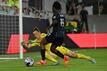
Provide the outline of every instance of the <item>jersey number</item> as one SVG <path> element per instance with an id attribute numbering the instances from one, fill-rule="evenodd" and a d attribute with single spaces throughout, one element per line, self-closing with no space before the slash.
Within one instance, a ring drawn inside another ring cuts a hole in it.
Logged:
<path id="1" fill-rule="evenodd" d="M 60 23 L 61 27 L 64 27 L 64 19 L 60 19 Z"/>

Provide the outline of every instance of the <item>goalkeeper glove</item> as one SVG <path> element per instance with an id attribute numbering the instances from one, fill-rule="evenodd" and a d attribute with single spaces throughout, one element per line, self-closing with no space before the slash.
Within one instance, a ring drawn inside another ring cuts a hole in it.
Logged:
<path id="1" fill-rule="evenodd" d="M 23 42 L 25 41 L 21 42 L 21 46 L 22 45 L 24 49 L 28 49 L 28 47 L 26 47 L 25 43 Z"/>

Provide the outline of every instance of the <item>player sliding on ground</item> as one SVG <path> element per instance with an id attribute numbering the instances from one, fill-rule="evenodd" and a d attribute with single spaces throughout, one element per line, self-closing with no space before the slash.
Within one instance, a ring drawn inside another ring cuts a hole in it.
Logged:
<path id="1" fill-rule="evenodd" d="M 62 46 L 58 46 L 56 49 L 59 51 L 64 55 L 66 55 L 70 57 L 82 59 L 86 59 L 92 62 L 92 63 L 96 63 L 95 59 L 92 58 L 92 57 L 84 55 L 85 54 L 76 53 L 72 51 L 61 45 Z M 25 48 L 30 48 L 36 46 L 40 46 L 41 40 L 45 38 L 47 35 L 48 34 L 42 33 L 36 28 L 35 28 L 33 32 L 33 36 L 34 35 L 36 39 L 31 41 L 29 42 L 31 43 L 27 43 L 23 42 L 24 49 Z M 46 58 L 56 63 L 54 63 L 55 65 L 60 63 L 58 61 L 56 58 L 58 58 L 58 56 L 50 51 L 50 46 L 51 48 L 52 43 L 47 43 L 49 44 L 46 44 L 44 48 L 45 48 L 45 52 Z M 41 63 L 40 63 L 38 64 L 43 64 Z"/>

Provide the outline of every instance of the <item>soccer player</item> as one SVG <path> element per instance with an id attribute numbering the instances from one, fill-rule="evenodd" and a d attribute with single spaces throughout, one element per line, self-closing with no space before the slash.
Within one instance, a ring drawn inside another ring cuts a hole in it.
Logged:
<path id="1" fill-rule="evenodd" d="M 93 63 L 96 63 L 96 60 L 95 59 L 91 57 L 80 53 L 75 53 L 77 52 L 72 51 L 65 47 L 61 45 L 62 46 L 58 46 L 56 49 L 62 53 L 63 55 L 67 55 L 67 56 L 80 59 L 84 59 L 88 60 Z M 45 45 L 46 53 L 46 58 L 56 63 L 57 64 L 58 63 L 57 58 L 59 58 L 57 55 L 53 54 L 50 50 L 50 48 L 52 44 L 51 43 L 47 43 L 49 44 Z"/>
<path id="2" fill-rule="evenodd" d="M 83 55 L 85 54 L 76 53 L 72 51 L 61 45 L 62 46 L 58 46 L 56 49 L 62 53 L 64 55 L 71 56 L 69 57 L 79 58 L 86 59 L 94 63 L 96 63 L 95 59 L 94 59 L 89 56 Z M 33 32 L 33 36 L 34 35 L 36 39 L 31 41 L 27 44 L 24 42 L 23 44 L 25 48 L 30 48 L 36 46 L 40 46 L 41 40 L 45 38 L 47 35 L 48 34 L 42 33 L 36 28 L 35 28 Z M 46 58 L 56 63 L 55 64 L 55 65 L 60 63 L 58 61 L 56 58 L 58 58 L 58 56 L 56 54 L 52 53 L 50 49 L 52 44 L 53 43 L 49 43 L 45 45 L 45 49 L 46 51 L 45 52 Z M 41 64 L 42 64 L 42 63 L 41 62 Z"/>
<path id="3" fill-rule="evenodd" d="M 53 29 L 52 33 L 44 38 L 41 42 L 41 49 L 42 47 L 41 51 L 42 61 L 41 59 L 40 63 L 46 64 L 45 55 L 45 50 L 44 46 L 48 43 L 52 43 L 51 48 L 50 47 L 51 52 L 55 54 L 64 59 L 64 63 L 67 64 L 68 62 L 68 57 L 63 55 L 62 53 L 57 50 L 56 51 L 57 46 L 60 46 L 63 42 L 65 35 L 65 30 L 64 26 L 65 22 L 65 18 L 64 15 L 61 14 L 61 6 L 59 2 L 57 1 L 55 1 L 52 7 L 53 14 L 52 21 L 52 25 L 48 27 L 50 28 L 53 27 Z"/>

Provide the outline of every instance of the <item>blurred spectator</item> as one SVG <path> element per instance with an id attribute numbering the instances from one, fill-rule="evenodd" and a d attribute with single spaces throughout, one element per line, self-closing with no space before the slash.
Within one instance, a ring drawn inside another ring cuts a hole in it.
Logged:
<path id="1" fill-rule="evenodd" d="M 72 15 L 76 15 L 77 10 L 76 5 L 73 1 L 73 4 L 72 2 L 69 8 L 69 14 Z"/>
<path id="2" fill-rule="evenodd" d="M 74 15 L 74 11 L 73 6 L 75 5 L 70 4 L 68 12 L 69 15 Z"/>
<path id="3" fill-rule="evenodd" d="M 7 6 L 3 6 L 2 9 L 3 14 L 6 15 L 7 15 Z"/>
<path id="4" fill-rule="evenodd" d="M 71 1 L 69 0 L 67 0 L 66 6 L 66 10 L 67 14 L 68 14 L 70 3 L 71 5 Z"/>
<path id="5" fill-rule="evenodd" d="M 19 15 L 19 0 L 0 0 L 0 14 L 5 15 Z M 23 8 L 23 10 L 22 11 L 24 16 L 29 17 L 35 17 L 37 13 L 38 16 L 39 14 L 39 12 L 36 13 L 36 9 L 32 7 L 30 8 Z"/>
<path id="6" fill-rule="evenodd" d="M 66 6 L 67 10 L 67 14 L 72 15 L 76 15 L 77 13 L 77 9 L 75 1 L 69 0 L 68 0 Z"/>
<path id="7" fill-rule="evenodd" d="M 103 12 L 103 7 L 104 9 L 103 5 L 103 2 L 99 2 L 99 14 L 100 16 Z"/>
<path id="8" fill-rule="evenodd" d="M 80 14 L 80 12 L 82 9 L 83 3 L 79 3 L 77 6 L 77 14 Z"/>
<path id="9" fill-rule="evenodd" d="M 29 15 L 29 13 L 27 8 L 23 8 L 23 15 L 26 15 L 24 16 Z"/>
<path id="10" fill-rule="evenodd" d="M 0 6 L 0 14 L 4 14 L 2 6 Z"/>
<path id="11" fill-rule="evenodd" d="M 2 0 L 2 4 L 6 4 L 7 2 L 7 0 Z"/>
<path id="12" fill-rule="evenodd" d="M 82 10 L 80 11 L 80 15 L 82 26 L 81 25 L 83 32 L 84 30 L 84 32 L 89 33 L 88 20 L 88 11 L 84 8 L 86 7 L 82 6 Z M 84 27 L 85 28 L 85 32 L 84 29 Z"/>
<path id="13" fill-rule="evenodd" d="M 13 6 L 15 11 L 15 15 L 18 15 L 19 13 L 19 8 L 17 6 Z"/>
<path id="14" fill-rule="evenodd" d="M 15 13 L 14 6 L 10 7 L 8 7 L 8 15 L 15 15 Z"/>
<path id="15" fill-rule="evenodd" d="M 35 9 L 33 8 L 29 8 L 29 14 L 31 17 L 35 17 Z"/>

